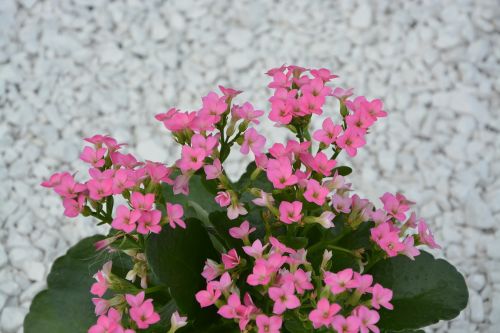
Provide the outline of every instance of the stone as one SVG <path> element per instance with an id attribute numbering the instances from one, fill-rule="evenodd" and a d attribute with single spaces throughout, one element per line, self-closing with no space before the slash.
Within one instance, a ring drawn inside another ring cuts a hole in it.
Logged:
<path id="1" fill-rule="evenodd" d="M 485 276 L 481 274 L 474 274 L 468 277 L 468 286 L 474 290 L 480 292 L 485 285 L 486 281 L 486 280 Z"/>
<path id="2" fill-rule="evenodd" d="M 23 269 L 29 279 L 33 281 L 41 281 L 44 279 L 45 275 L 45 267 L 43 263 L 36 261 L 32 261 L 30 260 L 23 263 Z"/>
<path id="3" fill-rule="evenodd" d="M 0 246 L 0 268 L 8 262 L 8 258 L 3 245 L 1 243 Z"/>
<path id="4" fill-rule="evenodd" d="M 350 25 L 355 28 L 365 29 L 370 27 L 372 23 L 372 10 L 370 6 L 366 3 L 363 3 L 359 4 L 355 11 L 350 15 Z"/>
<path id="5" fill-rule="evenodd" d="M 234 28 L 236 29 L 229 29 L 225 37 L 227 42 L 232 46 L 238 49 L 243 49 L 247 47 L 251 42 L 253 38 L 253 36 L 252 32 L 246 29 L 238 28 Z"/>
<path id="6" fill-rule="evenodd" d="M 474 291 L 471 291 L 469 297 L 469 307 L 471 315 L 471 319 L 473 322 L 480 323 L 484 320 L 484 314 L 483 301 L 478 293 Z"/>
<path id="7" fill-rule="evenodd" d="M 25 309 L 17 307 L 8 306 L 3 309 L 0 319 L 0 327 L 2 328 L 2 332 L 9 333 L 17 332 L 16 331 L 22 324 L 25 316 L 27 312 Z"/>
<path id="8" fill-rule="evenodd" d="M 474 225 L 479 228 L 483 229 L 487 229 L 491 228 L 495 226 L 495 222 L 492 214 L 488 206 L 481 198 L 477 192 L 471 191 L 465 200 L 465 214 L 466 222 Z"/>
<path id="9" fill-rule="evenodd" d="M 246 52 L 235 52 L 228 55 L 227 59 L 227 63 L 228 67 L 233 69 L 235 70 L 239 70 L 243 69 L 247 67 L 251 64 L 253 60 L 251 56 L 253 54 L 249 51 L 244 51 Z"/>
<path id="10" fill-rule="evenodd" d="M 168 158 L 168 150 L 158 144 L 156 140 L 151 139 L 147 139 L 138 143 L 137 147 L 137 151 L 141 158 L 147 160 L 155 161 L 160 162 L 166 162 Z"/>
<path id="11" fill-rule="evenodd" d="M 496 241 L 491 241 L 486 244 L 486 250 L 489 257 L 491 258 L 498 259 L 496 260 L 500 259 L 500 242 Z"/>

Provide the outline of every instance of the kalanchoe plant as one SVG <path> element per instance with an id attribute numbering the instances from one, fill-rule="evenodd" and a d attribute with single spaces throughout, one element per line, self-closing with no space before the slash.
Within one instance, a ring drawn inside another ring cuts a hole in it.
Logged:
<path id="1" fill-rule="evenodd" d="M 240 91 L 220 87 L 222 94 L 212 92 L 202 98 L 202 108 L 193 112 L 182 112 L 174 108 L 156 116 L 182 146 L 180 159 L 170 166 L 151 161 L 139 162 L 133 155 L 122 152 L 123 145 L 111 137 L 99 134 L 84 140 L 88 143 L 79 157 L 89 165 L 89 179 L 80 181 L 70 172 L 56 173 L 41 185 L 53 189 L 62 199 L 65 215 L 72 218 L 80 214 L 110 226 L 109 235 L 86 238 L 56 261 L 48 278 L 48 288 L 35 298 L 24 326 L 26 333 L 88 332 L 93 333 L 170 332 L 335 332 L 339 333 L 413 331 L 441 320 L 453 319 L 466 306 L 468 295 L 463 277 L 446 261 L 434 258 L 421 248 L 439 248 L 425 221 L 410 210 L 414 203 L 400 193 L 382 195 L 380 207 L 354 193 L 346 178 L 352 169 L 338 164 L 337 157 L 343 151 L 353 157 L 364 144 L 370 127 L 387 115 L 380 100 L 354 96 L 351 89 L 333 88 L 328 85 L 336 76 L 326 69 L 310 70 L 295 66 L 284 66 L 267 71 L 272 78 L 269 118 L 278 126 L 288 128 L 297 138 L 283 143 L 266 143 L 266 138 L 255 129 L 265 112 L 255 109 L 249 102 L 235 104 Z M 238 181 L 232 181 L 225 172 L 224 163 L 235 146 L 245 155 L 255 158 Z M 320 129 L 310 133 L 311 117 L 323 114 L 327 99 L 337 100 L 340 107 L 337 118 L 326 117 Z"/>

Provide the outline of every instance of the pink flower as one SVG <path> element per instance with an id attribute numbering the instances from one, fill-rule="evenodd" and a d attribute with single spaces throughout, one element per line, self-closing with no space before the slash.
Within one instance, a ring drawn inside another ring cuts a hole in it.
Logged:
<path id="1" fill-rule="evenodd" d="M 132 188 L 135 184 L 134 175 L 134 171 L 129 170 L 125 169 L 119 169 L 114 173 L 113 177 L 113 181 L 112 190 L 113 194 L 120 194 L 126 189 Z"/>
<path id="2" fill-rule="evenodd" d="M 146 329 L 151 325 L 156 323 L 160 321 L 160 315 L 154 311 L 154 307 L 151 299 L 148 299 L 143 303 L 139 306 L 135 307 L 132 307 L 129 311 L 130 316 L 132 320 L 136 323 L 137 327 L 141 329 Z"/>
<path id="3" fill-rule="evenodd" d="M 117 143 L 116 139 L 112 138 L 111 136 L 105 135 L 101 135 L 97 134 L 89 138 L 84 138 L 84 140 L 90 143 L 94 144 L 94 146 L 98 148 L 102 147 L 102 145 L 106 145 L 107 146 L 109 150 L 114 151 L 119 149 L 122 145 Z"/>
<path id="4" fill-rule="evenodd" d="M 262 257 L 263 251 L 267 248 L 268 244 L 267 244 L 263 246 L 260 240 L 258 239 L 252 243 L 252 246 L 245 246 L 243 247 L 243 251 L 248 255 L 257 259 Z"/>
<path id="5" fill-rule="evenodd" d="M 180 316 L 179 312 L 177 311 L 176 311 L 172 314 L 171 318 L 170 323 L 171 321 L 171 326 L 169 332 L 172 333 L 176 332 L 178 329 L 183 327 L 187 325 L 188 321 L 187 322 L 188 317 L 186 316 Z"/>
<path id="6" fill-rule="evenodd" d="M 318 329 L 323 326 L 329 327 L 332 321 L 334 316 L 339 312 L 341 308 L 338 304 L 334 303 L 330 304 L 326 298 L 323 298 L 319 301 L 318 301 L 316 309 L 310 312 L 309 316 L 309 320 L 313 323 L 314 328 Z"/>
<path id="7" fill-rule="evenodd" d="M 310 81 L 306 84 L 302 86 L 301 86 L 300 90 L 305 94 L 309 94 L 317 98 L 322 98 L 324 104 L 324 101 L 325 97 L 331 94 L 332 89 L 329 87 L 324 85 L 323 79 L 319 78 L 315 78 Z"/>
<path id="8" fill-rule="evenodd" d="M 329 286 L 332 293 L 339 294 L 343 292 L 348 289 L 357 288 L 357 281 L 353 279 L 353 270 L 349 268 L 350 269 L 345 269 L 336 273 L 329 272 L 325 272 L 325 276 L 324 280 L 325 284 Z"/>
<path id="9" fill-rule="evenodd" d="M 189 113 L 185 112 L 181 112 L 175 108 L 171 108 L 165 113 L 161 114 L 157 114 L 155 117 L 157 120 L 162 121 L 165 127 L 169 130 L 173 132 L 173 133 L 180 132 L 191 127 L 193 121 L 196 115 L 194 112 Z"/>
<path id="10" fill-rule="evenodd" d="M 63 175 L 68 174 L 68 175 L 70 174 L 66 172 L 64 173 L 55 173 L 50 176 L 49 180 L 42 182 L 40 185 L 47 188 L 51 188 L 55 187 L 60 184 L 62 179 Z"/>
<path id="11" fill-rule="evenodd" d="M 285 284 L 280 287 L 270 287 L 268 293 L 270 298 L 275 302 L 273 308 L 273 313 L 277 314 L 281 314 L 287 309 L 294 309 L 300 306 L 300 301 L 294 293 L 294 288 L 293 284 Z"/>
<path id="12" fill-rule="evenodd" d="M 308 153 L 301 156 L 302 161 L 316 172 L 325 176 L 330 176 L 332 170 L 336 164 L 336 160 L 330 160 L 324 153 L 320 152 L 314 157 Z"/>
<path id="13" fill-rule="evenodd" d="M 54 191 L 61 196 L 65 198 L 73 198 L 77 197 L 79 193 L 84 191 L 87 189 L 87 185 L 76 183 L 72 175 L 68 173 L 63 173 L 58 177 L 53 178 L 54 183 L 49 183 L 54 186 Z M 51 179 L 52 181 L 52 176 Z"/>
<path id="14" fill-rule="evenodd" d="M 252 200 L 253 203 L 258 206 L 265 207 L 266 207 L 273 204 L 274 203 L 274 199 L 272 195 L 272 194 L 260 190 L 260 193 L 259 191 L 260 196 L 259 197 Z"/>
<path id="15" fill-rule="evenodd" d="M 342 196 L 336 193 L 332 196 L 332 205 L 334 209 L 338 212 L 342 212 L 347 214 L 351 212 L 351 206 L 352 200 L 347 196 L 349 195 Z"/>
<path id="16" fill-rule="evenodd" d="M 315 288 L 311 282 L 310 272 L 306 273 L 303 269 L 297 269 L 295 272 L 282 275 L 284 283 L 289 283 L 293 284 L 297 293 L 302 295 L 306 290 L 311 290 Z M 301 263 L 305 263 L 305 260 L 296 260 Z"/>
<path id="17" fill-rule="evenodd" d="M 233 227 L 229 229 L 229 233 L 233 238 L 238 239 L 248 239 L 249 234 L 255 231 L 257 229 L 253 227 L 251 229 L 250 227 L 250 223 L 246 220 L 242 222 L 242 224 L 238 227 Z"/>
<path id="18" fill-rule="evenodd" d="M 370 230 L 371 235 L 371 239 L 385 251 L 389 257 L 397 256 L 399 252 L 404 251 L 405 247 L 399 240 L 399 230 L 392 226 L 391 222 L 385 222 L 375 227 Z"/>
<path id="19" fill-rule="evenodd" d="M 310 72 L 312 76 L 316 78 L 320 78 L 323 82 L 326 82 L 331 81 L 329 80 L 339 77 L 336 75 L 331 73 L 331 71 L 325 68 L 321 68 L 319 69 L 311 69 Z"/>
<path id="20" fill-rule="evenodd" d="M 354 130 L 348 127 L 343 134 L 336 140 L 336 144 L 342 149 L 346 150 L 347 154 L 352 157 L 357 154 L 357 149 L 365 145 L 366 143 L 364 137 Z"/>
<path id="21" fill-rule="evenodd" d="M 360 321 L 357 317 L 352 315 L 346 318 L 341 315 L 335 315 L 332 321 L 332 326 L 336 331 L 338 333 L 359 333 Z"/>
<path id="22" fill-rule="evenodd" d="M 250 150 L 256 155 L 260 155 L 265 144 L 266 140 L 264 136 L 259 134 L 254 128 L 250 128 L 245 131 L 244 138 L 240 151 L 247 156 Z"/>
<path id="23" fill-rule="evenodd" d="M 203 167 L 206 175 L 206 179 L 209 180 L 218 178 L 222 173 L 222 167 L 221 163 L 219 159 L 215 159 L 212 165 L 206 165 Z"/>
<path id="24" fill-rule="evenodd" d="M 90 147 L 86 146 L 80 156 L 80 159 L 87 163 L 91 164 L 94 167 L 99 168 L 103 166 L 104 166 L 105 162 L 104 160 L 104 156 L 106 152 L 106 148 L 94 149 Z"/>
<path id="25" fill-rule="evenodd" d="M 168 223 L 169 223 L 171 228 L 175 229 L 177 224 L 180 228 L 186 229 L 186 225 L 182 218 L 184 214 L 183 208 L 181 204 L 176 204 L 166 203 L 166 210 Z"/>
<path id="26" fill-rule="evenodd" d="M 138 221 L 137 232 L 141 234 L 147 234 L 150 232 L 155 233 L 159 233 L 161 230 L 160 222 L 161 218 L 161 211 L 157 210 L 148 211 L 142 212 L 141 216 Z"/>
<path id="27" fill-rule="evenodd" d="M 327 196 L 329 192 L 329 190 L 321 185 L 318 181 L 314 179 L 310 179 L 307 183 L 306 190 L 304 193 L 304 197 L 307 201 L 315 203 L 320 206 L 324 204 Z"/>
<path id="28" fill-rule="evenodd" d="M 177 163 L 178 167 L 180 168 L 182 172 L 186 172 L 191 170 L 196 171 L 203 166 L 205 157 L 206 157 L 206 153 L 205 149 L 201 148 L 193 148 L 189 146 L 183 145 L 181 153 L 181 159 Z"/>
<path id="29" fill-rule="evenodd" d="M 125 296 L 127 303 L 132 307 L 139 307 L 144 303 L 145 297 L 145 293 L 146 292 L 142 291 L 137 294 L 138 295 L 126 294 Z"/>
<path id="30" fill-rule="evenodd" d="M 281 201 L 279 208 L 280 216 L 280 220 L 283 222 L 287 224 L 291 224 L 295 222 L 299 222 L 304 214 L 301 213 L 302 209 L 302 202 L 298 201 L 290 202 L 283 201 L 282 203 Z"/>
<path id="31" fill-rule="evenodd" d="M 92 200 L 99 201 L 104 198 L 113 194 L 113 180 L 111 179 L 102 179 L 100 180 L 92 179 L 87 182 L 87 187 L 89 192 L 89 196 Z"/>
<path id="32" fill-rule="evenodd" d="M 277 159 L 270 159 L 267 166 L 267 175 L 268 179 L 272 182 L 275 188 L 280 189 L 296 184 L 298 180 L 296 176 L 293 173 L 292 166 L 289 160 L 285 157 L 281 157 Z"/>
<path id="33" fill-rule="evenodd" d="M 379 321 L 380 317 L 377 311 L 368 309 L 366 306 L 361 305 L 356 308 L 353 312 L 356 317 L 360 320 L 360 333 L 369 333 L 370 330 L 375 333 L 379 333 L 380 331 L 378 327 L 374 325 Z"/>
<path id="34" fill-rule="evenodd" d="M 191 144 L 192 148 L 200 148 L 204 150 L 205 154 L 205 156 L 209 156 L 213 154 L 212 153 L 214 149 L 218 145 L 219 141 L 219 135 L 213 136 L 208 136 L 206 137 L 200 134 L 196 134 L 192 136 L 191 140 Z"/>
<path id="35" fill-rule="evenodd" d="M 220 116 L 227 110 L 227 105 L 225 101 L 225 97 L 220 97 L 214 92 L 210 92 L 207 96 L 203 97 L 202 100 L 203 105 L 201 110 L 199 112 L 200 114 L 213 117 L 215 123 L 220 122 Z"/>
<path id="36" fill-rule="evenodd" d="M 231 99 L 243 92 L 241 91 L 230 88 L 227 88 L 221 85 L 220 85 L 218 86 L 222 93 L 226 98 L 227 99 L 231 98 Z"/>
<path id="37" fill-rule="evenodd" d="M 63 205 L 65 209 L 64 211 L 64 215 L 68 217 L 75 217 L 79 215 L 82 211 L 84 207 L 86 199 L 85 195 L 80 195 L 76 198 L 78 199 L 64 198 L 63 201 Z"/>
<path id="38" fill-rule="evenodd" d="M 290 74 L 289 76 L 290 72 L 289 71 L 286 75 L 281 71 L 277 71 L 271 75 L 273 79 L 274 80 L 270 83 L 268 85 L 269 88 L 289 88 L 291 84 L 291 81 L 289 80 Z"/>
<path id="39" fill-rule="evenodd" d="M 104 295 L 107 290 L 109 286 L 109 279 L 111 272 L 112 265 L 112 261 L 108 261 L 103 265 L 102 270 L 98 271 L 94 276 L 94 277 L 97 282 L 95 282 L 91 287 L 91 291 L 90 289 L 91 294 L 101 297 Z"/>
<path id="40" fill-rule="evenodd" d="M 247 283 L 252 286 L 263 285 L 267 285 L 269 282 L 271 277 L 271 273 L 268 269 L 266 265 L 263 263 L 256 263 L 254 267 L 253 268 L 252 274 L 248 275 L 247 279 Z"/>
<path id="41" fill-rule="evenodd" d="M 112 222 L 111 226 L 115 229 L 125 231 L 123 232 L 129 233 L 136 229 L 136 223 L 141 216 L 141 211 L 137 210 L 130 211 L 128 207 L 124 205 L 120 205 L 116 210 L 116 215 Z"/>
<path id="42" fill-rule="evenodd" d="M 264 111 L 260 110 L 254 110 L 254 109 L 251 103 L 246 102 L 241 106 L 237 106 L 235 105 L 232 110 L 233 116 L 239 119 L 243 119 L 243 120 L 257 124 L 261 123 L 257 119 L 264 114 Z"/>
<path id="43" fill-rule="evenodd" d="M 207 307 L 212 305 L 219 299 L 221 295 L 221 291 L 217 288 L 218 284 L 217 282 L 210 282 L 207 284 L 207 288 L 206 290 L 202 290 L 196 293 L 195 297 L 201 307 Z"/>
<path id="44" fill-rule="evenodd" d="M 269 115 L 269 119 L 279 124 L 285 125 L 290 123 L 292 120 L 293 116 L 292 111 L 289 104 L 288 106 L 285 101 L 281 100 L 274 100 L 271 104 L 271 111 Z"/>
<path id="45" fill-rule="evenodd" d="M 400 221 L 404 221 L 406 218 L 405 212 L 409 210 L 409 206 L 402 201 L 400 201 L 398 197 L 386 192 L 380 199 L 384 205 L 384 210 L 391 216 Z"/>
<path id="46" fill-rule="evenodd" d="M 327 118 L 323 121 L 322 128 L 318 130 L 313 133 L 313 138 L 319 142 L 323 143 L 327 146 L 331 145 L 335 141 L 342 131 L 342 126 L 334 124 L 331 118 Z"/>
<path id="47" fill-rule="evenodd" d="M 237 218 L 241 215 L 246 215 L 248 212 L 242 203 L 237 202 L 233 202 L 228 208 L 227 211 L 227 215 L 230 220 L 233 220 Z"/>
<path id="48" fill-rule="evenodd" d="M 354 279 L 353 279 L 356 285 L 356 292 L 362 294 L 363 294 L 369 291 L 373 281 L 373 279 L 372 275 L 368 274 L 361 274 L 357 272 L 354 272 Z"/>
<path id="49" fill-rule="evenodd" d="M 121 318 L 119 314 L 115 309 L 111 308 L 107 316 L 103 315 L 99 316 L 96 324 L 89 328 L 88 333 L 123 333 L 123 329 L 120 323 Z"/>
<path id="50" fill-rule="evenodd" d="M 185 173 L 176 177 L 174 181 L 173 188 L 173 192 L 174 194 L 178 194 L 183 193 L 181 194 L 188 195 L 189 193 L 189 182 L 192 175 L 191 173 Z"/>
<path id="51" fill-rule="evenodd" d="M 231 269 L 239 265 L 240 261 L 240 258 L 237 253 L 235 249 L 232 249 L 227 252 L 228 253 L 222 254 L 222 261 L 224 265 L 224 268 L 227 270 Z"/>
<path id="52" fill-rule="evenodd" d="M 164 165 L 165 164 L 148 161 L 147 160 L 146 165 L 144 168 L 147 174 L 151 179 L 152 182 L 157 184 L 161 181 L 165 182 L 168 184 L 172 185 L 174 183 L 173 182 L 169 177 L 173 169 L 167 167 Z"/>
<path id="53" fill-rule="evenodd" d="M 155 196 L 153 193 L 149 193 L 143 194 L 139 192 L 133 192 L 130 199 L 132 207 L 137 210 L 146 211 L 151 210 L 154 202 L 155 202 Z"/>
<path id="54" fill-rule="evenodd" d="M 347 127 L 358 132 L 361 136 L 362 135 L 366 134 L 368 128 L 374 124 L 375 120 L 368 112 L 364 110 L 360 110 L 350 115 L 346 116 L 346 121 Z"/>
<path id="55" fill-rule="evenodd" d="M 265 315 L 261 314 L 262 315 L 257 315 L 256 320 L 256 324 L 258 329 L 258 333 L 280 333 L 280 330 L 282 326 L 282 318 L 278 316 L 275 316 L 269 317 Z"/>
<path id="56" fill-rule="evenodd" d="M 350 88 L 346 89 L 339 87 L 335 87 L 331 95 L 341 101 L 343 101 L 347 98 L 353 95 L 353 88 Z"/>
<path id="57" fill-rule="evenodd" d="M 207 259 L 206 261 L 201 275 L 208 281 L 212 281 L 213 280 L 219 276 L 224 272 L 224 266 L 210 259 Z"/>
<path id="58" fill-rule="evenodd" d="M 432 234 L 426 223 L 422 220 L 421 220 L 418 225 L 418 234 L 420 243 L 425 244 L 431 248 L 440 248 L 440 246 L 436 243 Z"/>
<path id="59" fill-rule="evenodd" d="M 219 191 L 216 196 L 215 199 L 216 202 L 222 207 L 226 207 L 230 205 L 231 203 L 231 196 L 229 192 L 227 191 Z"/>
<path id="60" fill-rule="evenodd" d="M 110 307 L 110 301 L 102 298 L 92 298 L 92 301 L 95 307 L 95 311 L 96 316 L 100 316 L 105 314 L 108 310 Z"/>
<path id="61" fill-rule="evenodd" d="M 401 251 L 401 254 L 405 255 L 412 260 L 414 260 L 414 257 L 419 255 L 420 251 L 414 246 L 414 237 L 410 235 L 405 238 L 403 242 L 404 248 L 405 249 Z"/>
<path id="62" fill-rule="evenodd" d="M 218 314 L 227 319 L 237 319 L 239 322 L 240 331 L 241 329 L 242 333 L 250 320 L 250 315 L 253 309 L 252 305 L 248 307 L 241 304 L 240 297 L 238 294 L 234 293 L 229 296 L 227 304 L 222 306 L 219 310 Z"/>
<path id="63" fill-rule="evenodd" d="M 381 305 L 389 310 L 393 310 L 393 304 L 389 303 L 393 296 L 393 294 L 392 290 L 385 288 L 379 284 L 378 283 L 373 286 L 371 293 L 372 291 L 372 296 L 371 305 L 376 309 L 380 309 Z"/>

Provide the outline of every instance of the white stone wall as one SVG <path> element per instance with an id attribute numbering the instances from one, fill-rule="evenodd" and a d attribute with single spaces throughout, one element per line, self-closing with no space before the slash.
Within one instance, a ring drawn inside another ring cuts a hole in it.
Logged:
<path id="1" fill-rule="evenodd" d="M 242 97 L 267 110 L 266 69 L 285 63 L 329 68 L 341 76 L 337 83 L 371 97 L 383 98 L 390 116 L 378 122 L 369 136 L 367 145 L 351 163 L 357 168 L 350 179 L 360 192 L 373 199 L 388 191 L 400 190 L 418 203 L 418 212 L 428 219 L 444 249 L 442 253 L 465 274 L 470 288 L 470 305 L 460 317 L 451 322 L 435 325 L 437 332 L 500 332 L 500 0 L 342 1 L 187 0 L 165 1 L 45 0 L 0 0 L 0 332 L 18 332 L 33 296 L 43 288 L 52 261 L 80 238 L 96 231 L 91 220 L 63 218 L 59 198 L 37 185 L 56 170 L 86 170 L 77 157 L 83 144 L 80 138 L 97 133 L 107 133 L 130 143 L 130 150 L 142 157 L 172 163 L 178 149 L 153 116 L 171 106 L 193 109 L 200 105 L 200 98 L 221 83 L 245 91 Z M 285 134 L 264 123 L 268 138 L 282 139 Z M 244 161 L 232 160 L 234 174 Z"/>

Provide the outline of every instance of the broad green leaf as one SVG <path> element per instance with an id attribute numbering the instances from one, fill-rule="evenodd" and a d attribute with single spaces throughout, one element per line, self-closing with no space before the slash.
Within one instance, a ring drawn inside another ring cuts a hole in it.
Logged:
<path id="1" fill-rule="evenodd" d="M 343 176 L 346 176 L 352 173 L 352 168 L 351 168 L 347 166 L 340 166 L 338 167 L 337 167 L 332 170 L 332 173 L 333 175 L 336 171 L 339 175 Z"/>
<path id="2" fill-rule="evenodd" d="M 395 309 L 391 311 L 384 309 L 380 311 L 381 319 L 378 326 L 383 329 L 396 331 L 407 329 L 416 329 L 436 323 L 440 320 L 449 320 L 455 318 L 466 306 L 468 299 L 468 290 L 463 276 L 449 263 L 442 259 L 436 259 L 429 253 L 423 251 L 413 261 L 403 256 L 383 260 L 374 265 L 368 273 L 372 274 L 375 281 L 387 288 L 392 289 L 394 293 L 392 303 Z"/>
<path id="3" fill-rule="evenodd" d="M 219 256 L 212 243 L 208 234 L 201 221 L 193 218 L 186 220 L 187 229 L 178 228 L 174 229 L 167 226 L 163 228 L 160 234 L 156 235 L 151 235 L 146 242 L 146 253 L 148 261 L 156 277 L 160 281 L 168 287 L 171 295 L 181 312 L 193 319 L 200 309 L 200 305 L 196 302 L 194 294 L 205 287 L 205 281 L 201 275 L 205 261 L 209 258 L 216 260 L 220 260 Z"/>
<path id="4" fill-rule="evenodd" d="M 285 325 L 283 325 L 286 330 L 286 332 L 293 333 L 304 333 L 313 332 L 313 327 L 310 321 L 309 320 L 303 321 L 302 322 L 298 316 L 293 312 L 287 311 L 284 316 L 283 323 Z"/>
<path id="5" fill-rule="evenodd" d="M 94 236 L 84 239 L 70 249 L 66 254 L 55 261 L 47 280 L 48 288 L 37 295 L 34 299 L 24 323 L 24 332 L 29 333 L 85 333 L 91 325 L 95 323 L 97 318 L 94 313 L 94 307 L 91 300 L 92 296 L 89 291 L 94 280 L 93 275 L 101 268 L 103 264 L 111 258 L 102 252 L 96 253 L 94 243 L 99 240 L 103 239 L 103 236 Z M 122 264 L 129 264 L 115 257 L 114 264 L 114 272 Z"/>

